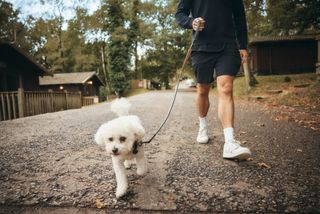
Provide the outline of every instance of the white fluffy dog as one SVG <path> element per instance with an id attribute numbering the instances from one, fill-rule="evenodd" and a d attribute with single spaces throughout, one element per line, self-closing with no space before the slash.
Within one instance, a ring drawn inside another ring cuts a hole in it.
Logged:
<path id="1" fill-rule="evenodd" d="M 145 134 L 145 131 L 138 117 L 134 115 L 129 115 L 129 111 L 131 104 L 125 98 L 121 98 L 114 101 L 111 106 L 111 111 L 117 114 L 119 117 L 108 122 L 100 126 L 100 127 L 95 135 L 95 140 L 97 144 L 105 146 L 107 153 L 111 155 L 112 159 L 113 167 L 115 173 L 117 185 L 116 193 L 116 197 L 119 198 L 126 194 L 128 187 L 128 181 L 125 168 L 130 168 L 131 162 L 135 161 L 137 166 L 137 174 L 140 175 L 144 174 L 147 170 L 147 162 L 145 158 L 143 146 L 141 142 Z"/>

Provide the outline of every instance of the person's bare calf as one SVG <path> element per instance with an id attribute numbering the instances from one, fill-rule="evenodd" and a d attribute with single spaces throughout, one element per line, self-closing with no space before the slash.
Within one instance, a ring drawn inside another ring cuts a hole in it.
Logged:
<path id="1" fill-rule="evenodd" d="M 197 138 L 197 142 L 200 143 L 208 143 L 209 139 L 206 126 L 206 118 L 210 105 L 209 98 L 210 86 L 211 88 L 210 84 L 197 84 L 197 90 L 196 103 L 198 111 L 199 117 L 199 130 Z"/>
<path id="2" fill-rule="evenodd" d="M 225 141 L 223 152 L 223 157 L 233 159 L 246 159 L 250 157 L 251 153 L 249 149 L 241 146 L 241 142 L 234 139 L 234 109 L 233 88 L 233 84 L 234 76 L 222 75 L 217 78 L 217 85 L 219 98 L 218 111 L 218 116 L 222 125 L 224 133 Z"/>

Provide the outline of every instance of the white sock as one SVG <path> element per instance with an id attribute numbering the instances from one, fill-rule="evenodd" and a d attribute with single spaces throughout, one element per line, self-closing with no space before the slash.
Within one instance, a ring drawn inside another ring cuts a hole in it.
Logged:
<path id="1" fill-rule="evenodd" d="M 234 140 L 234 129 L 231 127 L 227 128 L 225 128 L 223 129 L 224 133 L 225 141 L 226 143 L 231 142 Z"/>
<path id="2" fill-rule="evenodd" d="M 199 123 L 200 129 L 202 129 L 206 127 L 206 117 L 201 118 L 200 116 L 199 118 Z"/>

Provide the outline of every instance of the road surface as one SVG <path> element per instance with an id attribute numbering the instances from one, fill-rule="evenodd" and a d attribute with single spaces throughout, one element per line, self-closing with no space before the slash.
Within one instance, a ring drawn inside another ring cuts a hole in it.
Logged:
<path id="1" fill-rule="evenodd" d="M 210 97 L 212 103 L 209 113 L 209 135 L 211 139 L 208 145 L 197 144 L 195 140 L 198 130 L 198 121 L 195 109 L 194 91 L 179 92 L 171 117 L 163 129 L 150 145 L 146 145 L 146 155 L 148 160 L 149 172 L 141 177 L 135 174 L 135 168 L 128 169 L 129 183 L 129 192 L 123 199 L 115 200 L 115 180 L 110 159 L 100 147 L 94 143 L 93 136 L 100 125 L 115 117 L 110 111 L 110 103 L 104 103 L 79 109 L 41 115 L 9 121 L 0 122 L 0 213 L 97 213 L 114 212 L 139 213 L 147 211 L 195 212 L 226 213 L 252 212 L 271 213 L 295 212 L 300 213 L 320 212 L 319 196 L 320 164 L 320 133 L 307 128 L 303 128 L 292 122 L 275 121 L 271 119 L 272 112 L 266 112 L 261 106 L 243 101 L 236 101 L 236 137 L 252 150 L 252 160 L 239 162 L 222 159 L 223 135 L 217 119 L 217 104 L 215 96 Z M 132 105 L 131 113 L 139 116 L 147 132 L 146 139 L 152 136 L 166 114 L 173 95 L 172 91 L 146 93 L 129 98 Z M 103 208 L 98 210 L 97 205 Z"/>

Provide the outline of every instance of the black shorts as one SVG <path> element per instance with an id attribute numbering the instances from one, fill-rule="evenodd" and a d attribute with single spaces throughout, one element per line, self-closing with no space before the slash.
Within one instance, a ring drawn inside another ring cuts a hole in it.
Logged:
<path id="1" fill-rule="evenodd" d="M 217 51 L 206 52 L 204 51 L 193 51 L 191 56 L 193 68 L 194 68 L 197 81 L 197 83 L 206 84 L 211 84 L 214 80 L 214 76 L 217 77 L 223 75 L 236 76 L 240 68 L 241 63 L 241 59 L 239 49 L 236 43 L 225 43 L 223 48 Z M 214 74 L 215 71 L 215 76 Z"/>

